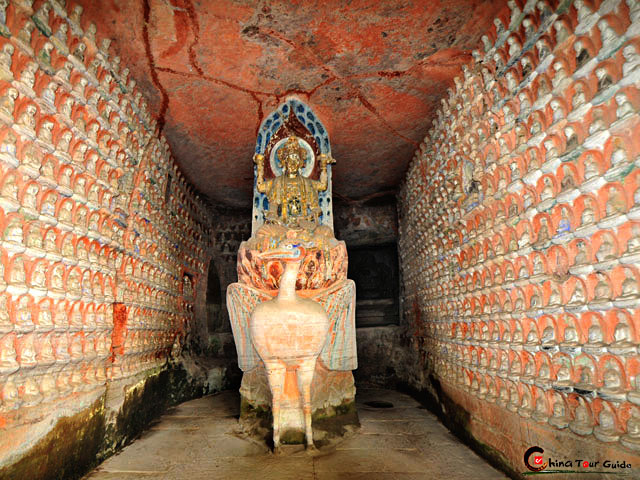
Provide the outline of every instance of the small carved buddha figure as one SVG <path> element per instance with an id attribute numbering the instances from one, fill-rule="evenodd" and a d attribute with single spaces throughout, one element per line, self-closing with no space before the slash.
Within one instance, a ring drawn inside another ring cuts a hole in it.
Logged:
<path id="1" fill-rule="evenodd" d="M 578 23 L 582 23 L 587 22 L 594 13 L 591 7 L 586 4 L 584 0 L 576 0 L 574 3 L 575 7 L 576 7 L 578 19 Z"/>
<path id="2" fill-rule="evenodd" d="M 34 104 L 30 104 L 26 106 L 24 111 L 18 118 L 15 126 L 19 128 L 21 133 L 23 133 L 32 139 L 35 138 L 35 129 L 36 125 L 35 116 L 37 112 L 37 108 Z"/>
<path id="3" fill-rule="evenodd" d="M 45 197 L 41 205 L 40 212 L 42 216 L 53 218 L 55 215 L 56 202 L 57 200 L 55 193 L 48 193 Z"/>
<path id="4" fill-rule="evenodd" d="M 5 212 L 15 211 L 19 208 L 18 197 L 18 187 L 16 184 L 16 178 L 14 174 L 8 174 L 4 181 L 2 188 L 0 191 L 0 204 L 3 208 Z"/>
<path id="5" fill-rule="evenodd" d="M 70 142 L 73 137 L 71 131 L 65 130 L 60 137 L 57 146 L 56 144 L 56 149 L 57 153 L 61 154 L 68 157 L 68 153 Z"/>
<path id="6" fill-rule="evenodd" d="M 571 391 L 572 382 L 570 375 L 570 369 L 567 361 L 561 363 L 560 367 L 556 374 L 556 379 L 553 383 L 555 389 L 562 391 Z"/>
<path id="7" fill-rule="evenodd" d="M 65 119 L 70 120 L 71 118 L 73 108 L 74 104 L 75 103 L 73 98 L 72 97 L 69 97 L 65 98 L 60 107 L 60 113 Z"/>
<path id="8" fill-rule="evenodd" d="M 555 338 L 555 330 L 552 325 L 548 325 L 548 326 L 544 328 L 541 341 L 541 346 L 542 350 L 549 352 L 553 352 L 557 351 L 558 347 Z"/>
<path id="9" fill-rule="evenodd" d="M 0 337 L 0 373 L 5 374 L 9 374 L 18 370 L 20 366 L 17 360 L 16 352 L 14 344 L 14 335 L 5 335 L 4 337 Z"/>
<path id="10" fill-rule="evenodd" d="M 540 346 L 540 340 L 538 334 L 538 332 L 536 328 L 532 326 L 528 333 L 526 342 L 523 347 L 525 351 L 531 352 L 535 352 L 539 350 Z"/>
<path id="11" fill-rule="evenodd" d="M 553 413 L 552 417 L 548 419 L 549 424 L 559 429 L 563 429 L 567 427 L 569 423 L 569 417 L 567 416 L 565 407 L 564 403 L 559 395 L 556 395 L 553 407 Z"/>
<path id="12" fill-rule="evenodd" d="M 81 313 L 78 308 L 74 308 L 69 316 L 69 326 L 71 331 L 78 331 L 83 329 L 83 321 Z M 75 279 L 77 280 L 80 278 L 76 276 Z M 71 281 L 71 274 L 70 279 Z"/>
<path id="13" fill-rule="evenodd" d="M 628 76 L 635 72 L 640 66 L 640 56 L 633 45 L 628 45 L 623 48 L 623 54 L 625 61 L 622 67 L 624 77 Z"/>
<path id="14" fill-rule="evenodd" d="M 611 164 L 616 167 L 621 166 L 626 167 L 629 163 L 628 158 L 624 149 L 619 147 L 614 150 L 611 156 Z"/>
<path id="15" fill-rule="evenodd" d="M 625 279 L 622 284 L 622 290 L 621 295 L 619 299 L 624 301 L 631 300 L 638 298 L 639 294 L 638 284 L 633 272 L 629 270 L 625 270 Z"/>
<path id="16" fill-rule="evenodd" d="M 602 41 L 603 49 L 608 50 L 615 48 L 619 42 L 619 38 L 615 31 L 611 27 L 606 19 L 602 18 L 597 24 L 601 32 L 601 37 Z"/>
<path id="17" fill-rule="evenodd" d="M 53 329 L 52 313 L 49 306 L 41 306 L 39 309 L 37 319 L 37 327 L 39 331 L 49 331 Z"/>
<path id="18" fill-rule="evenodd" d="M 542 61 L 551 53 L 551 49 L 548 43 L 544 38 L 540 38 L 536 43 L 536 49 L 537 47 L 538 54 L 540 61 Z"/>
<path id="19" fill-rule="evenodd" d="M 47 120 L 43 121 L 41 126 L 37 134 L 37 139 L 41 142 L 47 145 L 52 145 L 52 130 L 54 126 L 53 122 L 47 119 Z"/>
<path id="20" fill-rule="evenodd" d="M 37 59 L 42 70 L 50 75 L 54 75 L 56 72 L 51 63 L 51 52 L 53 51 L 54 47 L 53 43 L 49 42 L 46 42 L 37 54 Z"/>
<path id="21" fill-rule="evenodd" d="M 622 355 L 624 356 L 635 355 L 637 351 L 637 346 L 633 341 L 631 331 L 629 326 L 624 319 L 620 319 L 614 331 L 614 341 L 607 347 L 609 352 L 615 355 Z"/>
<path id="22" fill-rule="evenodd" d="M 583 350 L 590 355 L 601 355 L 606 353 L 606 347 L 601 329 L 598 324 L 594 324 L 589 328 L 588 335 L 588 342 L 583 346 Z"/>
<path id="23" fill-rule="evenodd" d="M 9 82 L 13 79 L 13 74 L 11 70 L 12 63 L 12 58 L 15 50 L 14 46 L 10 43 L 5 43 L 3 47 L 0 50 L 0 79 Z"/>
<path id="24" fill-rule="evenodd" d="M 53 321 L 55 326 L 55 330 L 60 331 L 66 331 L 68 328 L 68 320 L 64 302 L 61 301 L 57 304 L 53 313 Z M 51 294 L 51 288 L 48 293 Z"/>
<path id="25" fill-rule="evenodd" d="M 46 291 L 46 263 L 39 262 L 35 267 L 31 275 L 31 287 L 37 290 L 42 291 Z"/>
<path id="26" fill-rule="evenodd" d="M 611 218 L 616 217 L 626 212 L 626 203 L 623 195 L 620 191 L 615 189 L 609 190 L 609 194 L 606 205 L 606 218 Z"/>
<path id="27" fill-rule="evenodd" d="M 64 268 L 61 266 L 57 266 L 53 270 L 51 278 L 51 291 L 55 294 L 59 294 L 56 296 L 64 296 L 65 291 L 63 278 Z"/>
<path id="28" fill-rule="evenodd" d="M 496 403 L 500 406 L 506 408 L 509 402 L 509 393 L 508 389 L 504 386 L 503 387 L 500 391 L 499 396 Z"/>
<path id="29" fill-rule="evenodd" d="M 19 217 L 12 217 L 5 228 L 4 235 L 4 241 L 11 244 L 15 247 L 23 245 L 23 234 L 22 223 Z"/>
<path id="30" fill-rule="evenodd" d="M 62 242 L 62 256 L 65 257 L 69 261 L 75 261 L 75 250 L 73 246 L 73 242 L 70 235 L 67 235 Z"/>
<path id="31" fill-rule="evenodd" d="M 36 215 L 37 209 L 37 196 L 39 192 L 39 187 L 36 183 L 32 183 L 27 186 L 22 199 L 22 206 L 24 210 L 34 216 Z"/>
<path id="32" fill-rule="evenodd" d="M 518 240 L 518 244 L 519 248 L 523 248 L 527 247 L 530 243 L 530 235 L 528 230 L 524 230 L 522 234 Z M 526 204 L 525 207 L 526 209 Z"/>
<path id="33" fill-rule="evenodd" d="M 55 109 L 56 91 L 58 89 L 58 85 L 55 81 L 50 81 L 47 85 L 42 91 L 41 98 L 49 108 L 49 109 L 53 110 Z"/>
<path id="34" fill-rule="evenodd" d="M 556 40 L 557 44 L 561 44 L 568 38 L 572 35 L 566 25 L 563 21 L 557 21 L 552 24 L 556 31 Z"/>
<path id="35" fill-rule="evenodd" d="M 32 321 L 31 309 L 30 308 L 29 301 L 27 297 L 21 297 L 17 303 L 16 308 L 17 313 L 15 316 L 15 330 L 21 333 L 25 333 L 33 331 L 35 327 Z"/>
<path id="36" fill-rule="evenodd" d="M 604 235 L 601 245 L 596 253 L 596 257 L 599 262 L 603 262 L 617 259 L 616 251 L 615 247 L 611 239 L 608 235 Z"/>
<path id="37" fill-rule="evenodd" d="M 99 202 L 99 185 L 95 182 L 89 189 L 89 191 L 87 197 L 88 201 L 96 206 Z"/>
<path id="38" fill-rule="evenodd" d="M 632 105 L 625 94 L 621 92 L 615 94 L 616 103 L 618 106 L 616 110 L 616 115 L 617 119 L 622 119 L 632 115 L 635 113 L 634 107 Z"/>
<path id="39" fill-rule="evenodd" d="M 555 73 L 552 82 L 554 89 L 560 89 L 564 90 L 567 84 L 571 82 L 564 65 L 562 62 L 556 62 L 553 66 Z M 565 115 L 564 109 L 561 109 L 562 115 L 558 120 L 565 118 L 564 113 Z M 554 112 L 557 110 L 553 108 L 553 105 L 551 105 Z M 556 120 L 554 114 L 554 122 Z"/>
<path id="40" fill-rule="evenodd" d="M 34 143 L 30 143 L 24 150 L 22 154 L 21 167 L 37 175 L 39 172 L 41 165 L 38 152 Z"/>
<path id="41" fill-rule="evenodd" d="M 506 407 L 510 411 L 514 412 L 518 411 L 520 404 L 520 399 L 517 388 L 512 385 L 509 389 L 509 399 Z"/>
<path id="42" fill-rule="evenodd" d="M 58 214 L 58 220 L 63 224 L 72 225 L 72 214 L 73 204 L 70 202 L 65 202 L 61 207 Z"/>
<path id="43" fill-rule="evenodd" d="M 603 385 L 598 392 L 599 396 L 604 399 L 614 401 L 624 401 L 626 397 L 626 393 L 623 387 L 621 375 L 616 365 L 609 365 L 605 371 L 603 377 Z"/>
<path id="44" fill-rule="evenodd" d="M 515 382 L 519 381 L 522 369 L 520 360 L 518 356 L 515 356 L 512 361 L 509 369 L 508 378 Z"/>
<path id="45" fill-rule="evenodd" d="M 18 389 L 12 377 L 9 377 L 3 385 L 0 385 L 0 407 L 3 410 L 10 410 L 18 408 L 22 404 L 20 397 L 18 393 Z M 0 356 L 1 358 L 2 353 L 0 348 Z M 0 359 L 0 366 L 2 360 Z M 1 365 L 0 370 L 1 372 Z"/>
<path id="46" fill-rule="evenodd" d="M 586 98 L 582 84 L 577 83 L 575 87 L 575 92 L 572 98 L 572 106 L 575 111 L 577 109 L 586 103 Z"/>
<path id="47" fill-rule="evenodd" d="M 591 205 L 587 203 L 584 207 L 581 217 L 581 227 L 593 225 L 596 221 L 595 213 Z"/>
<path id="48" fill-rule="evenodd" d="M 12 87 L 8 87 L 4 95 L 0 99 L 0 118 L 4 122 L 8 124 L 13 124 L 13 114 L 15 106 L 15 101 L 19 95 L 18 90 Z"/>
<path id="49" fill-rule="evenodd" d="M 19 82 L 21 86 L 27 89 L 27 91 L 32 91 L 35 83 L 35 73 L 38 69 L 38 64 L 30 60 L 25 66 L 21 73 Z"/>
<path id="50" fill-rule="evenodd" d="M 589 412 L 584 402 L 581 400 L 576 408 L 574 415 L 574 418 L 569 425 L 569 429 L 573 432 L 579 435 L 584 436 L 590 435 L 593 431 L 593 423 Z"/>
<path id="51" fill-rule="evenodd" d="M 598 166 L 593 156 L 594 155 L 589 154 L 585 159 L 584 165 L 585 171 L 584 175 L 586 180 L 591 179 L 600 175 L 600 171 Z"/>
<path id="52" fill-rule="evenodd" d="M 593 371 L 591 365 L 585 362 L 580 367 L 580 378 L 578 382 L 575 387 L 579 390 L 584 391 L 581 393 L 589 393 L 595 390 L 595 386 L 593 381 L 594 377 Z"/>
<path id="53" fill-rule="evenodd" d="M 559 345 L 560 351 L 570 354 L 574 355 L 580 353 L 580 343 L 577 331 L 574 326 L 567 326 L 564 331 L 564 340 Z"/>
<path id="54" fill-rule="evenodd" d="M 61 364 L 65 364 L 70 360 L 69 351 L 69 341 L 67 333 L 56 335 L 54 344 L 55 346 L 55 351 L 56 363 Z"/>
<path id="55" fill-rule="evenodd" d="M 549 414 L 548 414 L 546 402 L 543 393 L 539 393 L 536 398 L 535 410 L 532 414 L 532 418 L 537 422 L 546 423 L 549 418 Z"/>
<path id="56" fill-rule="evenodd" d="M 626 429 L 627 433 L 621 437 L 620 442 L 626 447 L 633 450 L 638 451 L 640 450 L 640 413 L 639 415 L 636 409 L 631 416 L 627 419 Z"/>
<path id="57" fill-rule="evenodd" d="M 36 354 L 34 342 L 34 335 L 26 335 L 22 337 L 20 344 L 19 361 L 21 369 L 26 369 L 35 367 L 37 364 L 36 358 Z"/>
<path id="58" fill-rule="evenodd" d="M 67 293 L 71 299 L 79 299 L 82 293 L 81 290 L 80 279 L 78 271 L 72 271 L 69 275 L 67 281 Z"/>
<path id="59" fill-rule="evenodd" d="M 54 230 L 48 230 L 45 235 L 44 240 L 44 247 L 45 251 L 49 254 L 58 254 L 59 252 L 58 247 L 56 241 L 56 234 Z"/>
<path id="60" fill-rule="evenodd" d="M 595 110 L 593 114 L 593 120 L 589 127 L 589 135 L 593 135 L 599 132 L 605 131 L 608 128 L 603 118 L 601 110 Z"/>
<path id="61" fill-rule="evenodd" d="M 51 42 L 55 45 L 56 48 L 61 54 L 66 56 L 69 53 L 67 45 L 68 39 L 68 24 L 65 22 L 61 22 L 58 28 L 50 38 Z"/>
<path id="62" fill-rule="evenodd" d="M 508 52 L 510 58 L 514 57 L 519 54 L 522 48 L 521 44 L 515 36 L 511 36 L 507 38 L 507 42 L 509 46 Z M 516 88 L 510 88 L 510 90 L 514 90 Z"/>
<path id="63" fill-rule="evenodd" d="M 614 415 L 609 408 L 605 407 L 600 412 L 598 419 L 598 424 L 594 429 L 594 434 L 597 439 L 603 442 L 615 442 L 619 440 L 620 434 L 616 428 Z"/>
<path id="64" fill-rule="evenodd" d="M 594 290 L 594 295 L 593 304 L 598 305 L 605 303 L 610 302 L 613 295 L 609 283 L 606 278 L 601 276 Z"/>
<path id="65" fill-rule="evenodd" d="M 585 265 L 590 262 L 587 253 L 587 249 L 586 244 L 581 239 L 576 245 L 578 251 L 576 253 L 576 257 L 573 261 L 574 265 L 578 266 Z"/>

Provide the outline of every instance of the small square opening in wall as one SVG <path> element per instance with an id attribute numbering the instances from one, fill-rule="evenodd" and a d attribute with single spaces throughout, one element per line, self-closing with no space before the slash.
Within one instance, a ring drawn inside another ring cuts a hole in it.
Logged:
<path id="1" fill-rule="evenodd" d="M 356 282 L 356 327 L 365 327 L 398 324 L 399 320 L 399 303 L 398 298 L 399 282 L 397 246 L 394 242 L 389 244 L 352 247 L 348 248 L 349 263 L 348 270 L 348 277 Z"/>

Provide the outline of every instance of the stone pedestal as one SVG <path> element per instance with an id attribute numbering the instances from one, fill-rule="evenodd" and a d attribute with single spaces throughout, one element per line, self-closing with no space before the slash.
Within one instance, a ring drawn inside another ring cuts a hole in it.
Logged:
<path id="1" fill-rule="evenodd" d="M 347 260 L 345 243 L 334 240 L 329 248 L 321 249 L 315 248 L 309 249 L 301 263 L 296 283 L 301 288 L 296 290 L 296 296 L 310 299 L 321 305 L 329 318 L 329 329 L 320 354 L 316 362 L 311 389 L 312 414 L 315 421 L 334 418 L 337 425 L 358 424 L 355 408 L 355 388 L 352 370 L 357 368 L 355 337 L 355 284 L 346 278 Z M 262 261 L 259 252 L 249 248 L 251 241 L 242 243 L 238 256 L 238 268 L 239 282 L 228 286 L 227 301 L 240 367 L 244 372 L 240 391 L 243 403 L 241 421 L 248 430 L 258 431 L 260 423 L 268 428 L 272 402 L 272 395 L 264 363 L 253 346 L 250 331 L 251 316 L 257 305 L 276 297 L 284 267 L 277 261 Z M 304 437 L 305 424 L 296 374 L 296 364 L 287 366 L 278 420 L 281 427 L 282 443 L 300 443 Z M 341 427 L 325 425 L 335 435 L 344 431 Z"/>

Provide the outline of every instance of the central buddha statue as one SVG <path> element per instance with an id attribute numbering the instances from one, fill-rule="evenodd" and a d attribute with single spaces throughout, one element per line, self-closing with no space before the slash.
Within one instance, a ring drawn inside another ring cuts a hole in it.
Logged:
<path id="1" fill-rule="evenodd" d="M 319 223 L 320 208 L 318 200 L 318 192 L 326 191 L 328 186 L 327 164 L 336 162 L 327 154 L 320 154 L 318 158 L 320 163 L 320 180 L 314 180 L 302 175 L 302 170 L 305 165 L 307 153 L 296 136 L 290 136 L 276 154 L 283 170 L 282 174 L 266 181 L 264 177 L 264 154 L 257 154 L 253 157 L 257 168 L 256 191 L 266 194 L 269 206 L 265 216 L 265 222 L 255 235 L 255 241 L 249 246 L 263 250 L 276 245 L 286 237 L 310 242 L 315 236 L 318 247 L 325 248 L 334 234 L 330 228 Z"/>
<path id="2" fill-rule="evenodd" d="M 240 391 L 242 400 L 241 423 L 252 431 L 258 412 L 272 411 L 274 448 L 278 449 L 280 443 L 298 443 L 304 437 L 309 448 L 313 448 L 312 417 L 343 417 L 338 422 L 358 424 L 354 409 L 355 389 L 352 372 L 357 366 L 355 338 L 355 283 L 347 278 L 347 253 L 345 243 L 336 239 L 331 224 L 330 202 L 331 186 L 330 164 L 335 163 L 330 154 L 328 139 L 310 135 L 303 139 L 297 135 L 307 127 L 298 120 L 310 117 L 308 112 L 296 118 L 293 112 L 301 109 L 300 103 L 291 99 L 268 118 L 275 129 L 259 131 L 257 152 L 254 156 L 254 225 L 252 237 L 240 244 L 237 264 L 238 282 L 230 285 L 227 291 L 227 307 L 238 354 L 238 363 L 243 375 Z M 270 168 L 265 172 L 265 157 L 270 158 Z M 349 412 L 349 421 L 342 412 Z"/>

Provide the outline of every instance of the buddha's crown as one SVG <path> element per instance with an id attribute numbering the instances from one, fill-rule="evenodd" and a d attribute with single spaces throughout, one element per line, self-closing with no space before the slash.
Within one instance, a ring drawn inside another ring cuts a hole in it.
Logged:
<path id="1" fill-rule="evenodd" d="M 289 136 L 285 144 L 278 150 L 277 154 L 279 159 L 282 164 L 288 156 L 293 153 L 297 153 L 303 165 L 306 161 L 306 150 L 300 146 L 297 136 Z"/>

